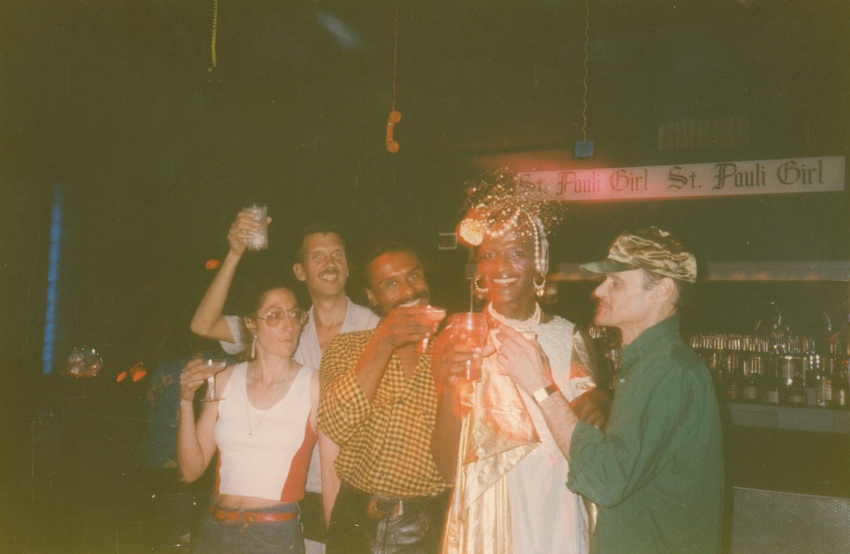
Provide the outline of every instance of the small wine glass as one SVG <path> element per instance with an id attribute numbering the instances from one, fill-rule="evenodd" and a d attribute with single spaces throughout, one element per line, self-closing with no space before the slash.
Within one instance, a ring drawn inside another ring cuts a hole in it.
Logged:
<path id="1" fill-rule="evenodd" d="M 202 401 L 207 402 L 215 402 L 225 399 L 221 396 L 216 396 L 216 376 L 227 367 L 227 361 L 223 359 L 207 358 L 204 362 L 207 367 L 213 372 L 207 379 L 207 391 Z"/>

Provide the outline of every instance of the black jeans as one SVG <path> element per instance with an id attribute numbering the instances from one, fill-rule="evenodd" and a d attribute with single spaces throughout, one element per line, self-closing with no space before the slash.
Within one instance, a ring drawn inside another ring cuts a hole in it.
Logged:
<path id="1" fill-rule="evenodd" d="M 322 495 L 319 493 L 306 492 L 303 500 L 299 502 L 301 514 L 301 520 L 305 539 L 317 542 L 326 543 L 326 533 L 323 514 Z"/>
<path id="2" fill-rule="evenodd" d="M 329 526 L 326 554 L 435 554 L 439 552 L 440 543 L 448 499 L 447 492 L 434 497 L 415 499 L 395 499 L 373 496 L 357 490 L 343 483 L 334 505 Z"/>

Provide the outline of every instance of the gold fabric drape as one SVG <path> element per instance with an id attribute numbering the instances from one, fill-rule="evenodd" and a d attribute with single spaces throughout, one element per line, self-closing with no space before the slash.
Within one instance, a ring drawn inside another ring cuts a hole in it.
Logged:
<path id="1" fill-rule="evenodd" d="M 469 409 L 463 419 L 458 454 L 459 462 L 442 545 L 443 554 L 487 554 L 512 552 L 512 529 L 507 479 L 507 474 L 517 463 L 541 443 L 530 416 L 513 380 L 505 374 L 493 355 L 482 360 L 482 381 L 466 384 L 462 394 L 462 404 Z M 571 378 L 586 376 L 592 367 L 591 351 L 580 333 L 574 333 L 570 369 Z M 493 332 L 488 340 L 494 341 Z"/>
<path id="2" fill-rule="evenodd" d="M 506 473 L 540 442 L 529 415 L 514 383 L 502 370 L 496 361 L 496 355 L 482 360 L 482 378 L 480 382 L 467 384 L 462 403 L 471 408 L 463 420 L 459 450 L 459 460 L 453 496 L 443 542 L 443 552 L 462 553 L 511 552 L 511 525 Z"/>

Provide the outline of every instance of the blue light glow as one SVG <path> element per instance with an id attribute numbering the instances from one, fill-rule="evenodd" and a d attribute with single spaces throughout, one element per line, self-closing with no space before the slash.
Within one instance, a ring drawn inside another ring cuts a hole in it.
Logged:
<path id="1" fill-rule="evenodd" d="M 60 248 L 62 229 L 61 184 L 57 183 L 54 188 L 51 216 L 50 239 L 47 280 L 47 293 L 46 312 L 44 332 L 43 359 L 43 374 L 47 375 L 53 372 L 53 368 L 56 332 L 57 304 L 59 273 Z"/>

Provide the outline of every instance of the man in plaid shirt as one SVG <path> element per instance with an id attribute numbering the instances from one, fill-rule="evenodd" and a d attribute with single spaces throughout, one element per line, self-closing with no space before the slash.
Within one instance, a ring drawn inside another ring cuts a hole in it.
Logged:
<path id="1" fill-rule="evenodd" d="M 446 507 L 448 484 L 441 478 L 430 452 L 431 435 L 436 422 L 436 391 L 430 368 L 430 357 L 417 353 L 417 344 L 434 332 L 439 322 L 429 316 L 429 290 L 420 261 L 415 253 L 401 244 L 386 244 L 372 251 L 365 263 L 366 293 L 373 307 L 384 318 L 375 330 L 339 334 L 327 348 L 321 361 L 321 397 L 319 411 L 319 426 L 340 448 L 335 467 L 342 484 L 331 515 L 326 553 L 392 552 L 402 548 L 407 552 L 437 552 Z"/>

